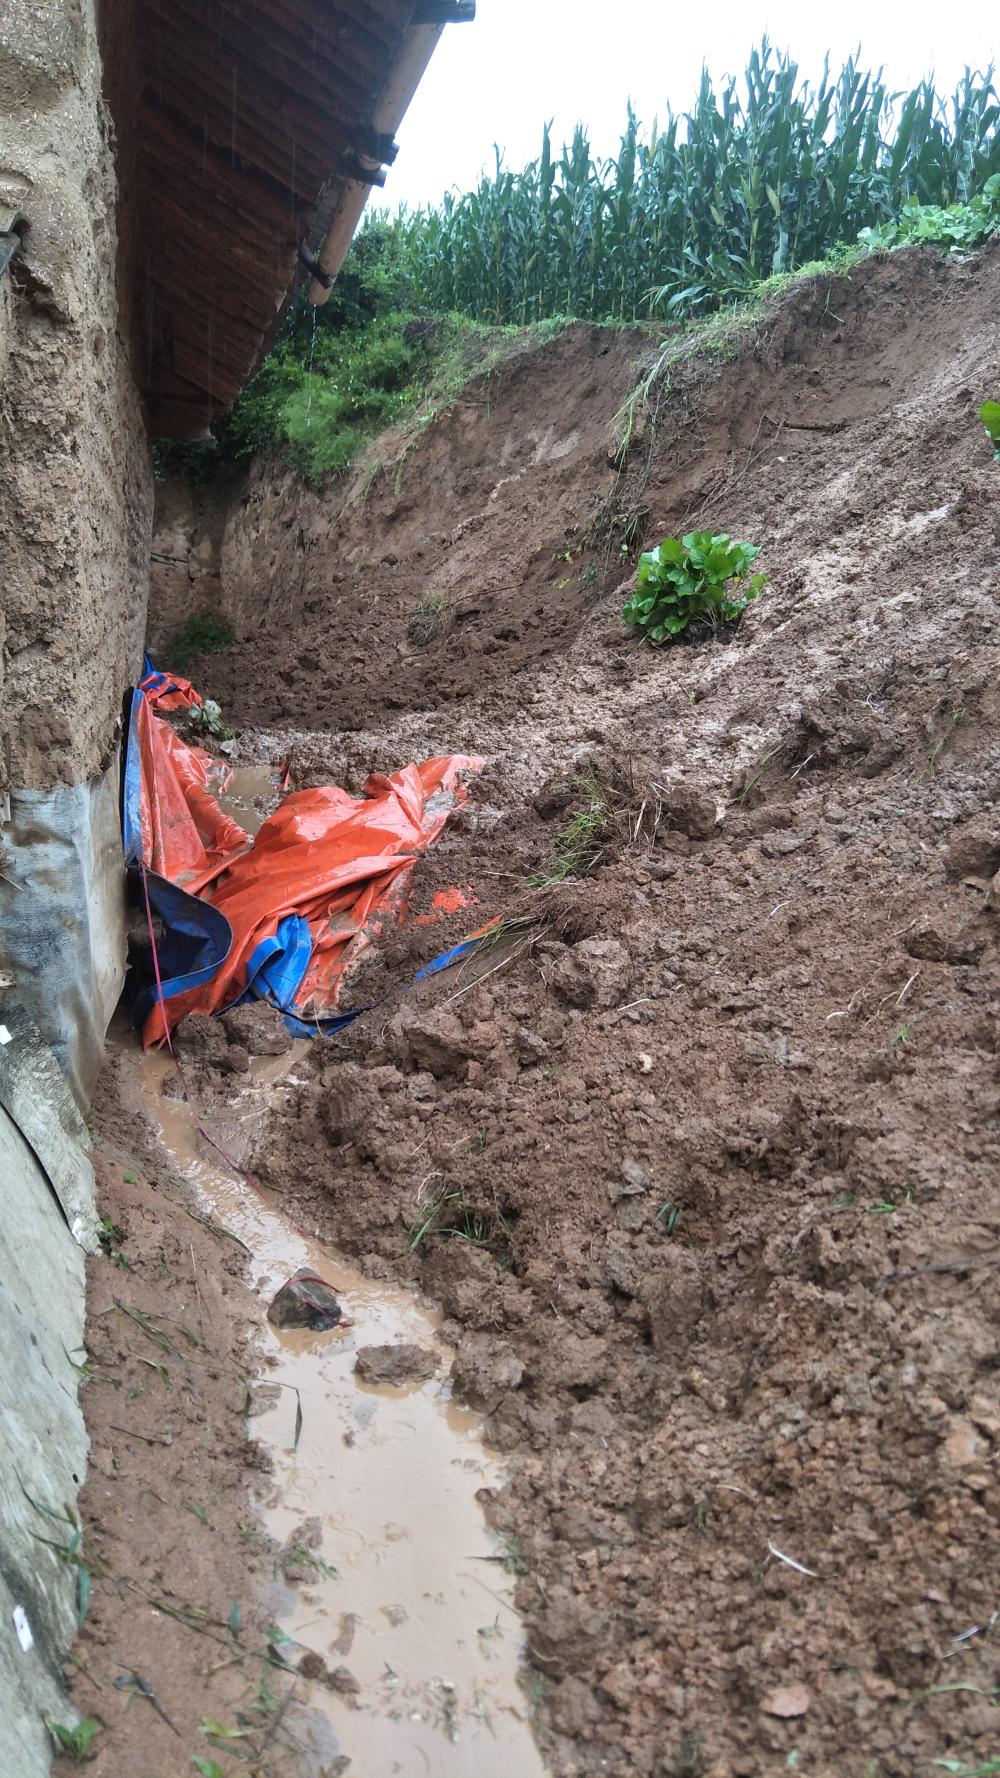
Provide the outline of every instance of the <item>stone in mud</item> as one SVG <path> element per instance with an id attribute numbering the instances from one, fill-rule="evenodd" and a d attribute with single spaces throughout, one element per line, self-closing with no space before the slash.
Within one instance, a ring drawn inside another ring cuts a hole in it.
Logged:
<path id="1" fill-rule="evenodd" d="M 541 1661 L 543 1672 L 558 1680 L 580 1671 L 593 1659 L 611 1637 L 613 1630 L 606 1614 L 583 1598 L 578 1597 L 563 1586 L 555 1586 L 550 1589 L 545 1607 L 538 1613 L 532 1633 L 532 1650 Z"/>
<path id="2" fill-rule="evenodd" d="M 719 817 L 715 798 L 688 785 L 680 784 L 670 789 L 664 801 L 663 807 L 668 823 L 691 838 L 702 839 L 709 837 L 715 829 Z"/>
<path id="3" fill-rule="evenodd" d="M 424 1263 L 421 1276 L 422 1287 L 440 1304 L 447 1315 L 470 1327 L 486 1327 L 494 1321 L 497 1311 L 497 1292 L 501 1277 L 496 1259 L 488 1251 L 461 1241 L 448 1241 L 430 1253 Z"/>
<path id="4" fill-rule="evenodd" d="M 342 1311 L 331 1286 L 307 1269 L 301 1268 L 279 1290 L 268 1308 L 267 1317 L 274 1325 L 286 1327 L 304 1327 L 319 1331 L 329 1330 L 341 1321 Z"/>
<path id="5" fill-rule="evenodd" d="M 524 1376 L 524 1366 L 510 1347 L 482 1337 L 472 1336 L 463 1340 L 452 1366 L 452 1378 L 455 1389 L 469 1405 L 487 1414 L 494 1412 L 506 1394 L 518 1388 Z"/>
<path id="6" fill-rule="evenodd" d="M 320 1573 L 314 1554 L 321 1547 L 323 1534 L 322 1520 L 318 1517 L 312 1517 L 305 1520 L 291 1534 L 278 1554 L 277 1564 L 286 1583 L 290 1585 L 316 1585 Z"/>
<path id="7" fill-rule="evenodd" d="M 907 953 L 915 959 L 941 963 L 955 964 L 975 962 L 984 947 L 985 939 L 982 935 L 974 935 L 969 925 L 964 923 L 950 927 L 940 920 L 926 919 L 919 922 L 910 932 L 905 941 Z"/>
<path id="8" fill-rule="evenodd" d="M 173 1038 L 174 1049 L 182 1066 L 195 1074 L 224 1074 L 245 1073 L 249 1068 L 249 1054 L 243 1044 L 231 1044 L 222 1019 L 196 1014 L 183 1020 Z"/>
<path id="9" fill-rule="evenodd" d="M 642 1287 L 637 1258 L 631 1243 L 616 1245 L 613 1236 L 609 1234 L 603 1260 L 603 1272 L 612 1289 L 630 1299 L 637 1297 Z"/>
<path id="10" fill-rule="evenodd" d="M 977 825 L 967 828 L 952 839 L 945 852 L 945 867 L 950 877 L 957 878 L 971 876 L 984 879 L 991 878 L 1000 867 L 1000 833 L 994 825 Z"/>
<path id="11" fill-rule="evenodd" d="M 784 1719 L 793 1719 L 806 1715 L 810 1705 L 810 1695 L 805 1686 L 796 1682 L 785 1686 L 778 1687 L 764 1698 L 761 1704 L 761 1712 Z"/>
<path id="12" fill-rule="evenodd" d="M 331 1689 L 344 1696 L 356 1696 L 360 1694 L 361 1688 L 360 1682 L 347 1666 L 341 1665 L 330 1672 L 328 1682 Z"/>
<path id="13" fill-rule="evenodd" d="M 587 938 L 559 955 L 548 977 L 550 988 L 557 997 L 571 1006 L 586 1009 L 594 1006 L 609 1007 L 619 1002 L 627 990 L 631 961 L 628 951 L 617 939 Z"/>
<path id="14" fill-rule="evenodd" d="M 401 1040 L 417 1070 L 427 1070 L 436 1078 L 464 1073 L 470 1051 L 468 1035 L 457 1018 L 446 1011 L 424 1013 L 415 1012 L 401 1015 L 399 1025 Z"/>
<path id="15" fill-rule="evenodd" d="M 209 1016 L 195 1014 L 184 1019 L 175 1032 L 173 1040 L 174 1049 L 183 1064 L 199 1066 L 229 1072 L 229 1040 L 221 1022 Z"/>
<path id="16" fill-rule="evenodd" d="M 517 1029 L 515 1040 L 517 1055 L 521 1064 L 526 1067 L 537 1065 L 545 1061 L 549 1055 L 549 1047 L 542 1036 L 525 1026 Z"/>
<path id="17" fill-rule="evenodd" d="M 761 839 L 761 850 L 765 858 L 773 861 L 792 854 L 800 850 L 808 844 L 814 836 L 816 829 L 811 827 L 806 830 L 789 833 L 768 833 Z"/>
<path id="18" fill-rule="evenodd" d="M 547 778 L 534 799 L 533 806 L 536 813 L 544 820 L 550 820 L 561 814 L 570 806 L 578 792 L 573 778 L 564 776 Z"/>
<path id="19" fill-rule="evenodd" d="M 286 1053 L 292 1045 L 292 1037 L 285 1026 L 283 1017 L 276 1008 L 263 1001 L 256 1001 L 233 1008 L 222 1015 L 220 1022 L 231 1044 L 242 1047 L 252 1056 L 271 1056 Z"/>
<path id="20" fill-rule="evenodd" d="M 311 1650 L 305 1650 L 298 1663 L 298 1671 L 308 1680 L 321 1683 L 327 1683 L 329 1678 L 325 1662 L 318 1652 Z"/>
<path id="21" fill-rule="evenodd" d="M 433 1377 L 439 1365 L 434 1352 L 411 1343 L 364 1346 L 357 1350 L 355 1372 L 364 1382 L 374 1385 L 402 1386 L 425 1381 Z"/>
<path id="22" fill-rule="evenodd" d="M 308 1680 L 325 1685 L 329 1689 L 343 1696 L 357 1697 L 361 1690 L 360 1682 L 346 1666 L 340 1665 L 331 1670 L 327 1666 L 322 1656 L 316 1651 L 306 1650 L 298 1661 L 298 1671 Z"/>
<path id="23" fill-rule="evenodd" d="M 702 1315 L 705 1305 L 702 1269 L 696 1256 L 680 1248 L 669 1247 L 664 1250 L 660 1267 L 644 1284 L 640 1295 L 647 1311 L 654 1350 L 676 1353 L 688 1338 Z"/>
<path id="24" fill-rule="evenodd" d="M 646 1170 L 638 1161 L 631 1157 L 627 1157 L 622 1161 L 620 1176 L 608 1185 L 608 1195 L 612 1202 L 617 1202 L 622 1199 L 642 1195 L 650 1189 L 652 1182 Z"/>

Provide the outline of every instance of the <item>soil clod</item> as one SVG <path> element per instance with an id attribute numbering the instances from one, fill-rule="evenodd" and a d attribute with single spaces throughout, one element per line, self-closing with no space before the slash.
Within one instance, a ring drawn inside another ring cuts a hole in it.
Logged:
<path id="1" fill-rule="evenodd" d="M 433 1352 L 417 1345 L 405 1344 L 359 1347 L 356 1358 L 355 1369 L 362 1381 L 377 1386 L 400 1386 L 427 1381 L 434 1376 L 438 1368 L 438 1360 Z"/>

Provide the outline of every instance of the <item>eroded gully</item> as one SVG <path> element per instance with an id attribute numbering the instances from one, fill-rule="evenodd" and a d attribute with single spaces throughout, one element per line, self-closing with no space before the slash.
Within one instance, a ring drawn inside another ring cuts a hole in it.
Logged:
<path id="1" fill-rule="evenodd" d="M 265 1531 L 280 1545 L 318 1531 L 319 1543 L 309 1551 L 317 1578 L 297 1589 L 278 1582 L 274 1622 L 302 1650 L 315 1650 L 328 1670 L 347 1667 L 360 1689 L 351 1697 L 314 1685 L 311 1706 L 322 1713 L 358 1778 L 542 1778 L 545 1772 L 530 1730 L 528 1702 L 519 1682 L 524 1637 L 496 1540 L 486 1525 L 476 1492 L 501 1480 L 483 1444 L 479 1419 L 452 1402 L 446 1379 L 451 1354 L 437 1333 L 440 1317 L 408 1291 L 365 1277 L 333 1250 L 297 1231 L 268 1200 L 217 1156 L 198 1126 L 238 1160 L 249 1151 L 264 1116 L 280 1124 L 282 1099 L 295 1080 L 302 1042 L 286 1058 L 253 1060 L 250 1080 L 236 1103 L 206 1112 L 163 1090 L 177 1084 L 168 1054 L 144 1055 L 122 1034 L 132 1098 L 206 1212 L 240 1238 L 254 1255 L 248 1267 L 258 1313 L 261 1377 L 251 1429 L 274 1465 L 260 1508 Z M 322 1333 L 275 1327 L 265 1319 L 266 1306 L 285 1279 L 304 1265 L 333 1284 L 350 1327 Z M 439 1375 L 428 1384 L 370 1387 L 354 1374 L 356 1348 L 404 1342 L 432 1347 L 440 1357 Z M 223 806 L 247 828 L 258 825 L 253 799 L 272 785 L 257 769 L 240 771 Z M 296 1403 L 301 1403 L 301 1427 L 296 1447 Z"/>

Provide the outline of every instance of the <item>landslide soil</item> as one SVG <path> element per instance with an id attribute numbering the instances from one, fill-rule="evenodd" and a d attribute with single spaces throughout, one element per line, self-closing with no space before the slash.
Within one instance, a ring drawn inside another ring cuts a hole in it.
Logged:
<path id="1" fill-rule="evenodd" d="M 361 783 L 368 770 L 454 749 L 486 756 L 470 802 L 415 874 L 418 909 L 446 882 L 472 887 L 478 907 L 397 933 L 356 993 L 379 1003 L 336 1039 L 315 1042 L 256 1159 L 264 1183 L 374 1272 L 408 1275 L 446 1308 L 459 1390 L 482 1409 L 511 1474 L 489 1511 L 506 1534 L 545 1751 L 560 1778 L 606 1773 L 744 1778 L 793 1769 L 815 1778 L 902 1778 L 994 1760 L 1000 1746 L 996 1631 L 1000 1325 L 998 571 L 1000 481 L 975 410 L 1000 384 L 1000 252 L 960 263 L 910 252 L 799 286 L 738 333 L 676 357 L 617 462 L 615 420 L 649 340 L 575 326 L 471 391 L 393 472 L 321 495 L 259 470 L 234 514 L 245 575 L 260 571 L 258 633 L 193 670 L 244 731 L 243 758 L 292 758 L 295 781 Z M 622 632 L 628 547 L 699 523 L 759 543 L 770 586 L 728 643 L 650 651 Z M 473 964 L 407 988 L 418 962 L 501 909 L 531 917 Z M 569 815 L 597 805 L 593 864 L 585 879 L 540 891 Z M 422 649 L 411 640 L 417 604 L 443 610 L 442 632 Z"/>

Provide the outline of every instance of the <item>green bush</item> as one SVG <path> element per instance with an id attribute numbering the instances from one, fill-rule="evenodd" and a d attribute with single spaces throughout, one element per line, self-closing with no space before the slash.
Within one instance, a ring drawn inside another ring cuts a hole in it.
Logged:
<path id="1" fill-rule="evenodd" d="M 345 469 L 366 441 L 413 402 L 419 394 L 419 375 L 431 355 L 428 333 L 403 313 L 394 311 L 340 330 L 318 325 L 306 348 L 296 334 L 282 340 L 215 430 L 222 462 L 241 463 L 262 451 L 286 449 L 291 460 L 318 484 L 326 475 Z"/>
<path id="2" fill-rule="evenodd" d="M 766 577 L 760 573 L 747 578 L 750 567 L 760 552 L 760 547 L 744 542 L 734 543 L 727 535 L 693 531 L 681 539 L 667 538 L 654 549 L 640 555 L 636 588 L 624 606 L 623 617 L 628 625 L 645 630 L 647 639 L 655 644 L 715 631 L 722 625 L 735 623 L 766 584 Z"/>
<path id="3" fill-rule="evenodd" d="M 995 460 L 1000 461 L 1000 402 L 993 400 L 988 400 L 982 404 L 979 413 L 980 417 L 994 446 Z"/>
<path id="4" fill-rule="evenodd" d="M 368 438 L 393 420 L 415 399 L 414 378 L 429 354 L 426 340 L 405 315 L 394 313 L 372 320 L 356 333 L 323 334 L 311 356 L 313 368 L 298 372 L 297 386 L 290 386 L 278 409 L 277 426 L 293 461 L 316 483 L 331 473 L 345 469 Z"/>
<path id="5" fill-rule="evenodd" d="M 967 201 L 942 205 L 918 202 L 914 197 L 905 201 L 895 219 L 875 228 L 864 228 L 858 236 L 861 246 L 875 249 L 924 244 L 942 245 L 956 251 L 971 249 L 994 232 L 1000 232 L 1000 172 L 986 180 L 982 191 Z"/>

